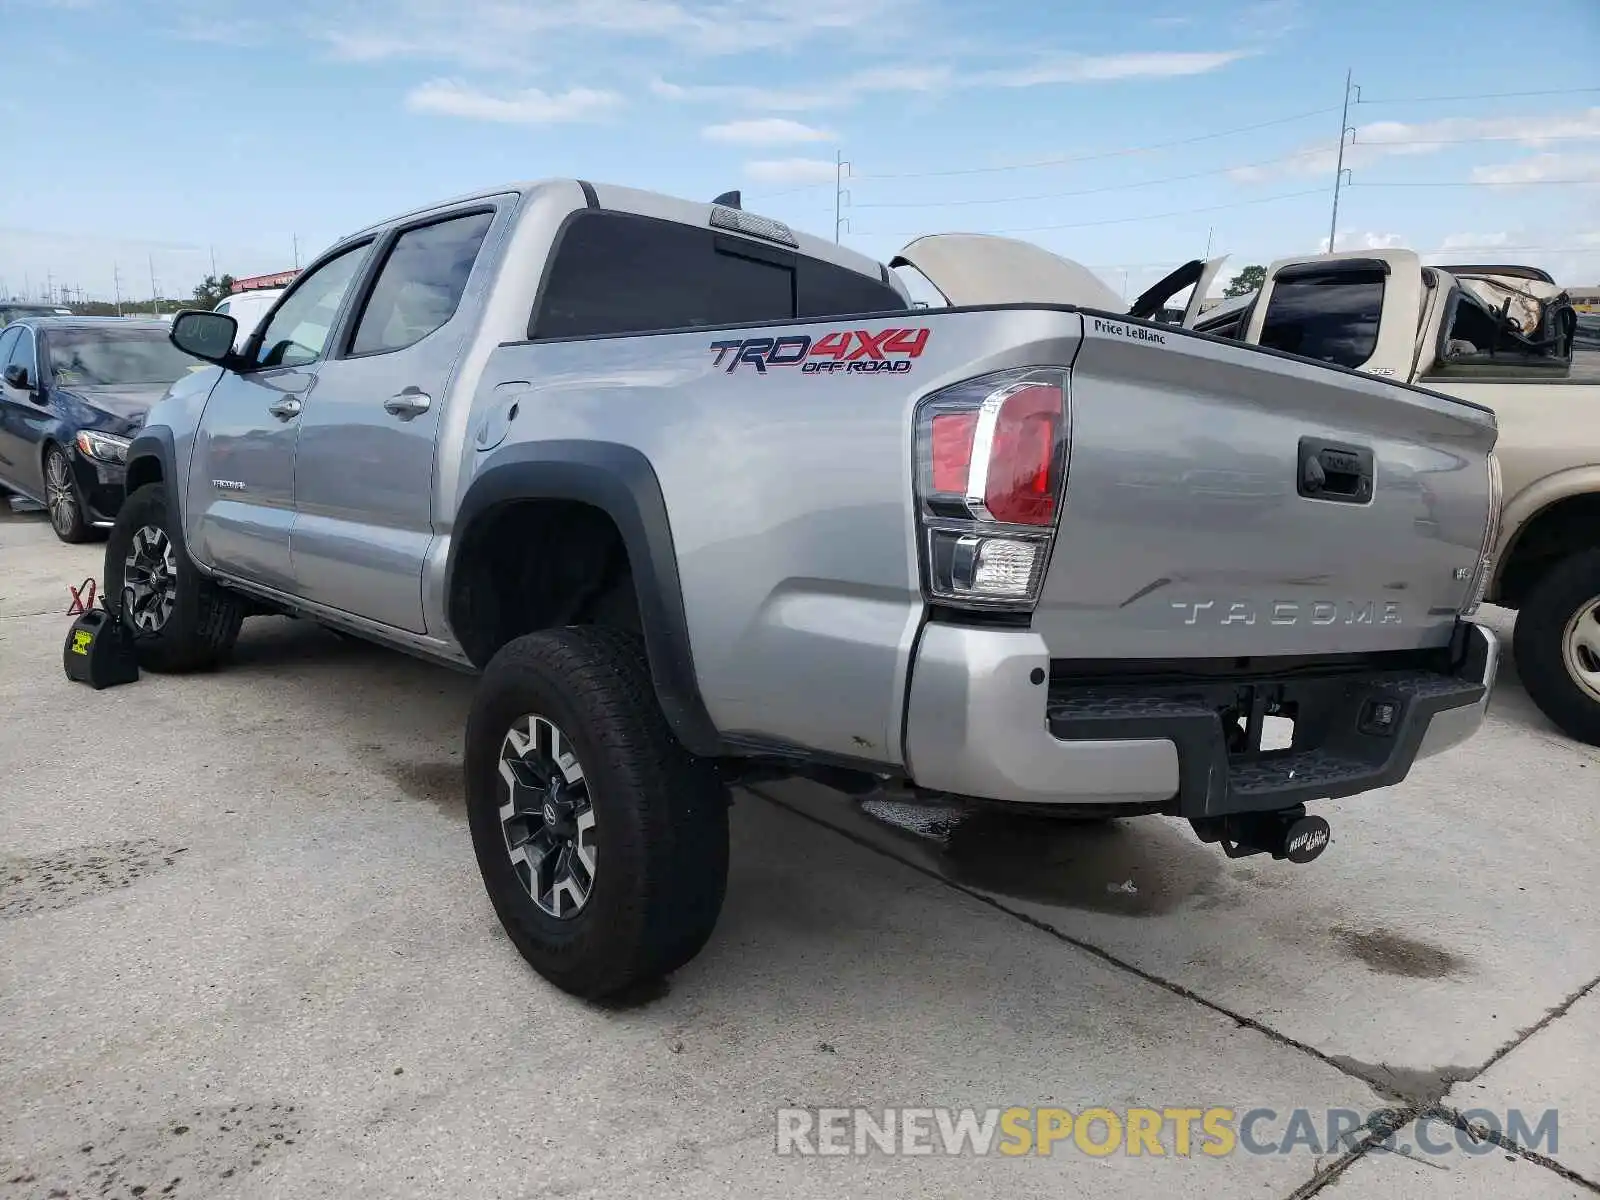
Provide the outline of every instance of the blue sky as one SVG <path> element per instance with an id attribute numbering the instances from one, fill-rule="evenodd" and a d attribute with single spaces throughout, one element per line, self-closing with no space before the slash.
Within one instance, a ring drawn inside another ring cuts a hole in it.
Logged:
<path id="1" fill-rule="evenodd" d="M 884 258 L 918 233 L 958 230 L 1013 232 L 1091 265 L 1130 297 L 1169 268 L 1212 247 L 1238 264 L 1317 249 L 1325 240 L 1345 69 L 1361 87 L 1337 243 L 1504 255 L 1551 267 L 1565 283 L 1600 284 L 1600 0 L 1545 0 L 1534 17 L 1496 0 L 1151 0 L 1143 4 L 977 0 L 285 0 L 0 0 L 7 63 L 0 101 L 13 166 L 0 193 L 0 284 L 14 294 L 49 278 L 109 298 L 116 263 L 124 292 L 149 296 L 151 259 L 163 293 L 187 291 L 211 266 L 240 275 L 283 269 L 353 229 L 424 202 L 510 180 L 569 174 L 703 198 L 740 186 L 750 207 L 825 236 L 834 230 L 834 155 L 848 159 L 845 242 Z"/>

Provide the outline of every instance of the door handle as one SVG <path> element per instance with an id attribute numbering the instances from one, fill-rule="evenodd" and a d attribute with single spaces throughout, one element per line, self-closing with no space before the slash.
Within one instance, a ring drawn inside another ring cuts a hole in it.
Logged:
<path id="1" fill-rule="evenodd" d="M 431 397 L 414 386 L 410 386 L 383 403 L 385 411 L 404 420 L 408 420 L 427 411 L 431 405 Z"/>
<path id="2" fill-rule="evenodd" d="M 1310 437 L 1299 439 L 1299 494 L 1304 497 L 1343 503 L 1366 504 L 1373 499 L 1375 460 L 1374 452 L 1368 447 L 1332 443 Z"/>
<path id="3" fill-rule="evenodd" d="M 298 397 L 289 396 L 268 405 L 267 411 L 281 420 L 286 421 L 296 416 L 302 411 L 303 403 Z"/>

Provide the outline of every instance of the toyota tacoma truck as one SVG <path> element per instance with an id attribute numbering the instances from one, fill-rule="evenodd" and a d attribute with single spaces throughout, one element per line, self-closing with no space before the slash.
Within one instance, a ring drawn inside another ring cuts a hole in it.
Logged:
<path id="1" fill-rule="evenodd" d="M 1393 248 L 1284 259 L 1269 266 L 1260 291 L 1201 313 L 1197 304 L 1223 260 L 1190 263 L 1136 302 L 1132 312 L 1152 312 L 1162 293 L 1197 280 L 1182 320 L 1196 329 L 1317 358 L 1377 376 L 1408 381 L 1491 408 L 1496 413 L 1502 496 L 1491 569 L 1483 575 L 1487 601 L 1517 611 L 1512 644 L 1519 676 L 1533 701 L 1565 734 L 1600 746 L 1600 347 L 1588 341 L 1568 293 L 1539 268 L 1507 263 L 1425 265 L 1413 251 Z"/>
<path id="2" fill-rule="evenodd" d="M 287 613 L 479 673 L 463 754 L 468 823 L 487 893 L 511 940 L 538 972 L 569 993 L 604 997 L 685 964 L 709 939 L 725 893 L 730 787 L 764 777 L 804 776 L 841 788 L 1061 813 L 1172 814 L 1227 851 L 1309 862 L 1327 844 L 1328 826 L 1304 805 L 1391 784 L 1480 725 L 1496 665 L 1496 639 L 1471 619 L 1494 513 L 1493 414 L 1471 402 L 1296 357 L 1062 303 L 918 309 L 892 267 L 743 210 L 579 181 L 547 181 L 484 192 L 389 220 L 340 240 L 297 278 L 238 352 L 227 314 L 185 311 L 172 322 L 173 343 L 212 364 L 173 385 L 127 451 L 128 497 L 107 545 L 104 580 L 145 668 L 204 670 L 223 661 L 248 614 Z"/>

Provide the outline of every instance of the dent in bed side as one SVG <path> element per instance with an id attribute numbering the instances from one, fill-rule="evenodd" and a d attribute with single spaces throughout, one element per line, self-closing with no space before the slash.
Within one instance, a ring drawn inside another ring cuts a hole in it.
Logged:
<path id="1" fill-rule="evenodd" d="M 652 676 L 661 708 L 679 741 L 694 754 L 715 755 L 721 751 L 720 739 L 699 692 L 667 509 L 658 480 L 648 458 L 631 447 L 600 441 L 567 440 L 511 444 L 490 455 L 466 492 L 456 516 L 445 581 L 450 625 L 456 639 L 477 660 L 483 653 L 463 632 L 472 626 L 465 609 L 469 601 L 463 570 L 483 548 L 482 541 L 495 515 L 523 501 L 562 501 L 596 508 L 613 522 L 626 552 Z"/>

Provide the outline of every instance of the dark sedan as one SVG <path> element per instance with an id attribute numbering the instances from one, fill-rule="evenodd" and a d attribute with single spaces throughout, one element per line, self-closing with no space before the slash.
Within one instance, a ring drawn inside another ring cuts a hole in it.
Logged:
<path id="1" fill-rule="evenodd" d="M 0 330 L 0 486 L 46 505 L 55 532 L 64 542 L 82 542 L 112 523 L 124 497 L 125 454 L 131 436 L 142 426 L 146 412 L 179 377 L 204 364 L 173 347 L 168 337 L 170 326 L 163 321 L 116 318 L 32 317 L 15 321 Z"/>

